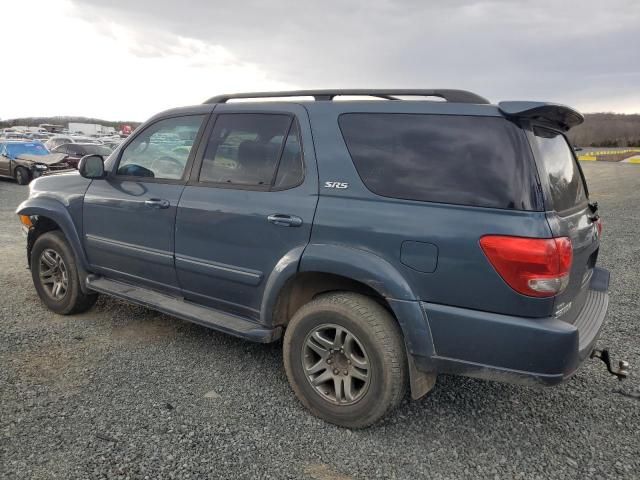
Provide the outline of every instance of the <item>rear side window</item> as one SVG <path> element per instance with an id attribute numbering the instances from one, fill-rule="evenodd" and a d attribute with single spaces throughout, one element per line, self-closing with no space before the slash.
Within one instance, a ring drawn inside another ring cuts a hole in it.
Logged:
<path id="1" fill-rule="evenodd" d="M 524 132 L 503 118 L 414 114 L 368 114 L 354 113 L 340 115 L 339 124 L 344 138 L 359 175 L 369 190 L 379 195 L 396 198 L 507 209 L 536 210 L 535 180 L 530 161 L 530 155 Z"/>
<path id="2" fill-rule="evenodd" d="M 536 144 L 539 158 L 545 171 L 543 175 L 548 179 L 553 206 L 556 211 L 562 211 L 570 209 L 586 202 L 587 196 L 583 178 L 570 147 L 564 136 L 557 132 L 542 128 L 534 128 L 534 137 Z"/>

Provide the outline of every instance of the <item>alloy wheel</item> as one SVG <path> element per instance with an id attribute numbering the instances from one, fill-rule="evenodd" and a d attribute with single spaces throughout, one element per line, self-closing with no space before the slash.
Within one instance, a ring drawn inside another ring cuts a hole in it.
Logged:
<path id="1" fill-rule="evenodd" d="M 343 326 L 332 324 L 323 324 L 313 329 L 307 336 L 303 344 L 302 363 L 306 378 L 315 391 L 325 399 L 334 404 L 341 405 L 350 405 L 356 403 L 365 395 L 370 383 L 372 368 L 367 354 L 362 344 L 354 334 Z"/>
<path id="2" fill-rule="evenodd" d="M 57 301 L 61 300 L 67 294 L 69 283 L 67 268 L 61 256 L 53 249 L 47 248 L 40 253 L 39 264 L 39 268 L 40 280 L 46 293 L 52 298 Z"/>

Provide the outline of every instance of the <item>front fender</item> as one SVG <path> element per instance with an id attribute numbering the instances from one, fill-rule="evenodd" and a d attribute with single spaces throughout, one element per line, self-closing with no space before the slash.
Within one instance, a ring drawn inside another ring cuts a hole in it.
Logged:
<path id="1" fill-rule="evenodd" d="M 80 267 L 85 274 L 88 269 L 88 264 L 84 250 L 78 232 L 69 212 L 65 206 L 60 202 L 51 198 L 41 197 L 34 197 L 26 200 L 19 205 L 16 211 L 18 215 L 41 216 L 46 217 L 55 222 L 64 234 L 75 256 L 79 269 Z"/>

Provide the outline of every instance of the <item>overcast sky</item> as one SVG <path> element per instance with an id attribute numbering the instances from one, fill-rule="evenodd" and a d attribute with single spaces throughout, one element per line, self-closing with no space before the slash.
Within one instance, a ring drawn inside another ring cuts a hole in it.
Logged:
<path id="1" fill-rule="evenodd" d="M 324 0 L 320 1 L 250 0 L 13 0 L 2 4 L 3 71 L 0 92 L 0 118 L 42 115 L 83 115 L 115 120 L 142 120 L 165 108 L 201 102 L 213 95 L 226 92 L 294 88 L 378 87 L 419 88 L 461 88 L 475 91 L 495 102 L 508 99 L 546 100 L 569 104 L 585 112 L 608 111 L 640 114 L 640 0 L 523 1 L 513 0 L 475 1 Z"/>

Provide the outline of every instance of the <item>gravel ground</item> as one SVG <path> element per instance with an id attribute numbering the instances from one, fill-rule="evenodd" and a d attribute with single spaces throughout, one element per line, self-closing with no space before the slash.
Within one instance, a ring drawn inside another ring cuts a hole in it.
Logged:
<path id="1" fill-rule="evenodd" d="M 28 190 L 6 180 L 0 183 L 0 478 L 306 478 L 319 480 L 361 478 L 640 478 L 640 383 L 637 375 L 620 384 L 597 361 L 588 361 L 573 379 L 558 387 L 543 390 L 441 375 L 433 392 L 419 402 L 406 402 L 383 422 L 362 432 L 340 429 L 313 418 L 299 405 L 288 386 L 282 366 L 280 345 L 252 344 L 103 296 L 87 314 L 65 317 L 52 314 L 39 302 L 25 266 L 24 243 L 13 211 Z M 615 357 L 640 367 L 639 299 L 640 289 L 640 168 L 633 164 L 584 164 L 593 198 L 599 201 L 604 222 L 604 235 L 599 264 L 612 270 L 610 311 L 600 344 L 612 347 Z"/>

